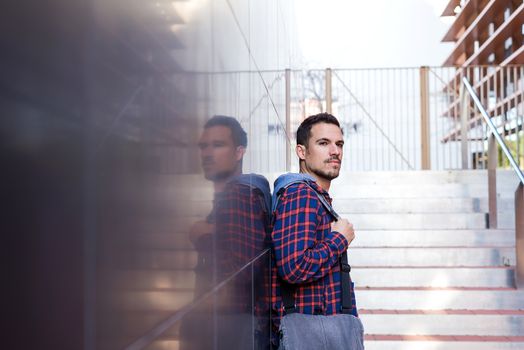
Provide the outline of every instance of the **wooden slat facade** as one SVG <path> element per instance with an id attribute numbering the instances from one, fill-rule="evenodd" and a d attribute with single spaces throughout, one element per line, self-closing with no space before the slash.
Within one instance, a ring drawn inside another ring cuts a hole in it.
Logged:
<path id="1" fill-rule="evenodd" d="M 456 73 L 450 81 L 442 87 L 442 92 L 449 96 L 449 106 L 441 113 L 442 117 L 454 118 L 458 121 L 461 109 L 459 95 L 462 76 L 467 76 L 482 102 L 492 101 L 487 111 L 492 117 L 502 115 L 508 111 L 524 104 L 524 91 L 522 82 L 524 78 L 524 70 L 518 66 L 524 64 L 524 2 L 520 0 L 467 0 L 460 5 L 460 1 L 450 0 L 441 16 L 454 16 L 455 20 L 444 37 L 443 42 L 456 42 L 454 47 L 442 65 L 457 67 Z M 461 130 L 458 126 L 441 139 L 442 142 L 457 141 L 461 136 Z M 470 128 L 480 124 L 482 118 L 472 106 L 468 122 Z M 513 85 L 512 91 L 508 92 L 508 83 Z M 456 6 L 461 6 L 460 11 L 455 12 Z"/>
<path id="2" fill-rule="evenodd" d="M 481 65 L 501 63 L 508 55 L 508 48 L 505 47 L 505 43 L 508 38 L 512 38 L 511 53 L 516 52 L 523 44 L 522 26 L 524 19 L 524 3 L 519 0 L 469 0 L 464 5 L 461 11 L 455 16 L 455 20 L 442 40 L 443 42 L 453 41 L 457 44 L 444 62 L 443 66 L 465 66 L 473 64 Z M 456 1 L 451 0 L 447 6 L 455 5 Z M 493 61 L 489 57 L 492 53 L 496 55 Z M 509 17 L 505 16 L 506 10 L 511 13 Z M 493 26 L 491 34 L 489 28 Z M 511 64 L 516 62 L 506 62 Z"/>

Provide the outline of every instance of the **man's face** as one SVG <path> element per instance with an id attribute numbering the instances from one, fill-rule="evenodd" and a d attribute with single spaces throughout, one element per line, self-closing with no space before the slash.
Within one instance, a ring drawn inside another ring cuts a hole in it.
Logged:
<path id="1" fill-rule="evenodd" d="M 304 160 L 304 169 L 309 173 L 314 174 L 321 178 L 331 180 L 338 177 L 341 166 L 344 142 L 341 130 L 337 125 L 320 122 L 312 126 L 312 127 L 307 147 L 301 145 L 297 145 L 297 154 L 301 160 Z"/>
<path id="2" fill-rule="evenodd" d="M 215 181 L 225 179 L 233 175 L 239 169 L 241 160 L 245 152 L 244 146 L 235 146 L 230 128 L 223 126 L 213 126 L 205 129 L 200 139 L 199 144 L 201 162 L 205 177 L 208 180 Z"/>

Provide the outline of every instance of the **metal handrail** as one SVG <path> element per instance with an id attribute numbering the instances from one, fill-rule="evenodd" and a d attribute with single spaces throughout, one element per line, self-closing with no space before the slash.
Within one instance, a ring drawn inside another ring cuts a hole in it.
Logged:
<path id="1" fill-rule="evenodd" d="M 516 162 L 504 141 L 498 131 L 485 109 L 482 105 L 479 99 L 468 80 L 466 76 L 462 78 L 464 85 L 468 91 L 478 109 L 479 109 L 482 115 L 502 149 L 520 180 L 520 181 L 524 186 L 524 175 L 522 171 Z"/>

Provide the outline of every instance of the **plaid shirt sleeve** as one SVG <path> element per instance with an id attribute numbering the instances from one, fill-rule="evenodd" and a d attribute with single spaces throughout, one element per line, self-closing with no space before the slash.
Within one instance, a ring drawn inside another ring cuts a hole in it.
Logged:
<path id="1" fill-rule="evenodd" d="M 337 264 L 339 257 L 348 247 L 348 242 L 342 234 L 329 230 L 320 238 L 318 232 L 319 225 L 323 225 L 322 216 L 326 216 L 321 203 L 313 190 L 304 184 L 299 184 L 290 185 L 282 194 L 274 214 L 275 218 L 272 236 L 273 247 L 279 275 L 284 280 L 290 283 L 305 283 L 314 281 L 327 275 L 333 266 Z"/>

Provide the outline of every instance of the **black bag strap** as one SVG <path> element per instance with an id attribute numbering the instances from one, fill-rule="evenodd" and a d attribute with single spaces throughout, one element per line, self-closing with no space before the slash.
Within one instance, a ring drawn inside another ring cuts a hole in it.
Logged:
<path id="1" fill-rule="evenodd" d="M 352 301 L 351 292 L 350 294 L 351 287 L 351 283 L 352 283 L 350 275 L 351 267 L 348 262 L 347 253 L 346 250 L 341 256 L 340 260 L 341 272 L 341 277 L 342 299 L 342 314 L 351 314 L 352 308 L 353 308 Z"/>
<path id="2" fill-rule="evenodd" d="M 283 305 L 285 314 L 291 314 L 297 312 L 294 295 L 295 290 L 295 286 L 292 285 L 284 281 L 280 278 L 281 296 L 282 294 Z"/>
<path id="3" fill-rule="evenodd" d="M 351 279 L 350 274 L 351 268 L 348 262 L 347 253 L 345 250 L 340 256 L 339 261 L 341 272 L 342 305 L 342 314 L 350 314 L 352 309 L 352 300 L 350 291 L 351 287 Z M 295 290 L 295 286 L 280 279 L 281 291 L 285 314 L 289 314 L 297 312 L 294 295 Z M 329 214 L 333 217 L 336 222 L 341 218 L 335 211 L 323 195 L 321 194 L 306 181 L 299 181 L 305 184 L 316 193 L 317 197 Z"/>

